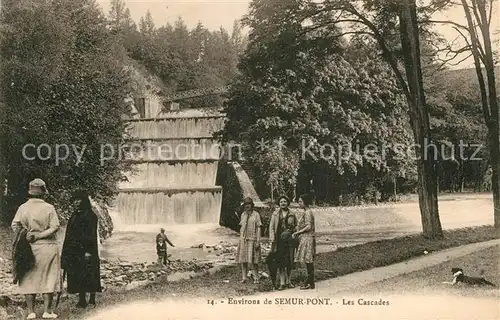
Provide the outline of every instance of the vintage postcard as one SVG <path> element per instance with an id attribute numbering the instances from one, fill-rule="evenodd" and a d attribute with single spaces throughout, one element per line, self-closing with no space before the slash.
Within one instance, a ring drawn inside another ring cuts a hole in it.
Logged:
<path id="1" fill-rule="evenodd" d="M 251 319 L 500 319 L 500 149 L 499 86 L 500 2 L 495 0 L 0 0 L 0 319 Z"/>

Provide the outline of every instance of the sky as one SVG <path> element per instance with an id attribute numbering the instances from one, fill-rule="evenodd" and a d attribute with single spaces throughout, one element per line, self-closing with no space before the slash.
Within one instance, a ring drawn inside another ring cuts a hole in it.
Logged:
<path id="1" fill-rule="evenodd" d="M 125 0 L 127 6 L 130 10 L 133 19 L 138 22 L 141 17 L 145 15 L 149 9 L 155 22 L 156 26 L 162 26 L 168 22 L 173 23 L 181 16 L 189 28 L 195 27 L 198 22 L 202 22 L 205 27 L 212 30 L 222 27 L 231 32 L 234 21 L 240 19 L 247 11 L 250 0 L 142 0 Z M 447 12 L 440 13 L 433 18 L 436 20 L 451 20 L 461 24 L 465 24 L 465 18 L 461 7 L 457 7 Z M 444 25 L 438 25 L 435 29 L 439 32 L 447 39 L 452 41 L 459 35 L 452 27 Z M 496 1 L 497 7 L 494 11 L 493 17 L 498 17 L 492 21 L 491 30 L 500 30 L 500 1 Z M 452 68 L 464 68 L 473 67 L 473 59 L 468 59 L 459 65 Z M 107 13 L 109 9 L 109 0 L 97 0 L 103 10 Z M 500 52 L 500 43 L 497 41 L 494 45 Z M 500 39 L 500 34 L 497 35 L 496 40 Z"/>
<path id="2" fill-rule="evenodd" d="M 131 12 L 132 17 L 136 22 L 149 10 L 157 26 L 161 26 L 168 22 L 173 23 L 181 16 L 189 28 L 194 27 L 200 21 L 209 29 L 214 30 L 223 27 L 230 32 L 234 21 L 241 18 L 247 11 L 250 1 L 244 0 L 153 0 L 124 0 Z M 96 0 L 107 14 L 109 8 L 109 0 Z"/>

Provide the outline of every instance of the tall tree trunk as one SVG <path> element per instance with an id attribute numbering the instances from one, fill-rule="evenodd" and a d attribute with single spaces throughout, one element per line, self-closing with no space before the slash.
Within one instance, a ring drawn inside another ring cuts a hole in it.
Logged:
<path id="1" fill-rule="evenodd" d="M 436 184 L 437 194 L 439 194 L 440 190 L 440 181 L 439 177 L 440 179 L 439 174 L 436 179 Z"/>
<path id="2" fill-rule="evenodd" d="M 439 217 L 437 195 L 437 178 L 435 170 L 436 154 L 432 148 L 427 148 L 432 142 L 431 138 L 429 119 L 423 87 L 423 82 L 421 66 L 419 35 L 415 0 L 402 0 L 400 16 L 400 34 L 404 58 L 404 62 L 410 97 L 409 102 L 411 122 L 416 145 L 420 147 L 417 163 L 419 186 L 419 200 L 423 233 L 425 237 L 433 239 L 442 238 L 443 234 Z"/>
<path id="3" fill-rule="evenodd" d="M 488 159 L 485 165 L 485 168 L 481 170 L 480 182 L 479 183 L 481 192 L 485 191 L 484 188 L 485 177 L 487 172 L 488 172 L 490 165 L 490 159 Z M 486 191 L 488 191 L 487 189 Z"/>
<path id="4" fill-rule="evenodd" d="M 394 201 L 398 200 L 397 199 L 397 178 L 395 175 L 393 178 L 393 185 Z"/>
<path id="5" fill-rule="evenodd" d="M 6 214 L 7 216 L 4 196 L 5 190 L 5 176 L 6 178 L 5 169 L 5 164 L 3 152 L 3 133 L 0 127 L 0 220 L 5 220 Z M 1 122 L 0 125 L 1 127 Z"/>
<path id="6" fill-rule="evenodd" d="M 458 188 L 458 192 L 463 193 L 464 191 L 464 175 L 465 177 L 464 168 L 464 164 L 463 159 L 459 159 L 459 175 Z"/>
<path id="7" fill-rule="evenodd" d="M 471 7 L 466 0 L 461 0 L 466 18 L 471 39 L 471 49 L 473 56 L 481 94 L 483 113 L 488 130 L 490 153 L 490 162 L 492 169 L 492 176 L 491 187 L 493 195 L 494 209 L 494 226 L 500 229 L 500 158 L 500 147 L 499 112 L 496 91 L 496 83 L 495 79 L 493 58 L 488 17 L 487 17 L 485 1 L 481 0 L 472 1 L 472 9 L 480 15 L 475 18 L 483 36 L 484 54 L 480 52 L 481 43 L 476 32 L 475 24 L 472 17 L 471 11 Z M 483 60 L 486 72 L 486 82 L 482 71 L 481 56 Z"/>
<path id="8" fill-rule="evenodd" d="M 7 166 L 5 162 L 5 150 L 4 152 L 6 135 L 5 132 L 6 124 L 2 122 L 5 121 L 5 106 L 2 101 L 2 94 L 0 91 L 0 220 L 5 220 L 7 214 L 6 211 L 5 197 L 4 196 L 5 190 L 6 170 Z M 1 3 L 0 5 L 0 11 L 1 9 Z"/>
<path id="9" fill-rule="evenodd" d="M 428 238 L 442 238 L 443 234 L 439 217 L 437 195 L 437 178 L 434 165 L 435 161 L 434 154 L 431 152 L 431 157 L 427 157 L 427 150 L 423 147 L 430 141 L 430 128 L 427 108 L 425 103 L 420 55 L 419 33 L 416 12 L 416 0 L 400 0 L 399 5 L 400 35 L 403 52 L 406 76 L 400 71 L 397 58 L 393 54 L 380 30 L 365 16 L 347 1 L 343 9 L 354 15 L 363 24 L 369 28 L 379 45 L 384 57 L 394 72 L 409 105 L 409 114 L 415 143 L 421 146 L 417 163 L 417 168 L 419 184 L 417 188 L 424 236 Z"/>
<path id="10" fill-rule="evenodd" d="M 3 92 L 0 91 L 0 220 L 5 220 L 6 214 L 5 210 L 6 210 L 5 200 L 4 196 L 5 190 L 6 165 L 4 155 L 5 124 L 1 122 L 5 121 L 5 106 L 3 100 Z M 0 13 L 2 10 L 2 1 L 0 1 Z M 0 64 L 2 63 L 1 56 L 0 58 Z"/>
<path id="11" fill-rule="evenodd" d="M 486 71 L 486 75 L 488 88 L 488 98 L 492 116 L 494 120 L 495 134 L 495 145 L 496 156 L 493 156 L 496 162 L 495 166 L 496 170 L 493 174 L 492 181 L 492 187 L 494 198 L 494 219 L 494 225 L 496 228 L 500 228 L 500 181 L 499 177 L 500 173 L 500 161 L 498 157 L 500 156 L 500 129 L 499 120 L 500 122 L 498 100 L 496 89 L 496 83 L 493 57 L 490 33 L 490 23 L 487 16 L 485 0 L 476 0 L 476 2 L 481 21 L 480 24 L 481 32 L 483 36 L 484 54 L 484 63 Z"/>
<path id="12" fill-rule="evenodd" d="M 478 172 L 479 171 L 478 175 L 474 175 L 477 177 L 475 182 L 476 186 L 475 191 L 478 192 L 483 192 L 484 190 L 483 186 L 486 173 L 490 165 L 490 162 L 489 157 L 484 163 L 484 168 L 482 162 L 479 166 Z"/>

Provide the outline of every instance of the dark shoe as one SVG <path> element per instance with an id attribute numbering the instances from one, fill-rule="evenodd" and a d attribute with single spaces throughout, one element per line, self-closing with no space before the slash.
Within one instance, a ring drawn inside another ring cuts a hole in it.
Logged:
<path id="1" fill-rule="evenodd" d="M 309 285 L 309 283 L 307 280 L 305 281 L 300 285 L 300 289 L 303 290 Z"/>
<path id="2" fill-rule="evenodd" d="M 79 301 L 76 306 L 78 308 L 86 308 L 88 304 L 86 303 L 88 302 Z"/>
<path id="3" fill-rule="evenodd" d="M 94 307 L 95 309 L 96 303 L 96 294 L 94 293 L 90 293 L 89 299 L 88 303 Z"/>
<path id="4" fill-rule="evenodd" d="M 300 289 L 303 290 L 314 289 L 315 287 L 315 285 L 313 284 L 308 284 L 301 286 Z"/>

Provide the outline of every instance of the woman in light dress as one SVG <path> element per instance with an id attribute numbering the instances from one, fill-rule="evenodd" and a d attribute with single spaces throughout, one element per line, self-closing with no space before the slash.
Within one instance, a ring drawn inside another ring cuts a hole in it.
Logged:
<path id="1" fill-rule="evenodd" d="M 295 255 L 295 262 L 305 264 L 307 271 L 307 279 L 301 289 L 315 289 L 314 272 L 314 260 L 316 252 L 315 227 L 315 222 L 313 212 L 308 208 L 311 204 L 311 198 L 307 195 L 300 195 L 298 203 L 302 210 L 297 215 L 298 224 L 297 226 L 297 230 L 292 236 L 299 239 L 298 249 Z"/>
<path id="2" fill-rule="evenodd" d="M 21 280 L 19 284 L 19 293 L 25 295 L 27 305 L 28 313 L 27 319 L 34 319 L 37 317 L 34 311 L 34 305 L 36 294 L 42 294 L 44 302 L 44 312 L 41 318 L 48 319 L 53 319 L 58 317 L 52 310 L 53 293 L 61 290 L 61 280 L 60 251 L 56 233 L 59 229 L 60 225 L 54 206 L 44 201 L 43 198 L 47 193 L 45 182 L 40 179 L 35 179 L 29 183 L 29 191 L 30 199 L 19 207 L 11 225 L 12 229 L 16 232 L 21 228 L 27 229 L 27 238 L 30 243 L 35 259 L 35 264 L 25 275 Z"/>
<path id="3" fill-rule="evenodd" d="M 260 245 L 261 233 L 261 227 L 262 225 L 260 215 L 257 211 L 254 210 L 254 204 L 252 198 L 244 198 L 243 205 L 244 211 L 241 216 L 240 221 L 240 238 L 236 258 L 237 256 L 237 263 L 241 263 L 242 277 L 241 283 L 245 283 L 249 280 L 247 279 L 248 271 L 248 264 L 252 265 L 252 269 L 254 277 L 254 285 L 259 283 L 258 267 L 261 257 L 261 249 Z"/>

